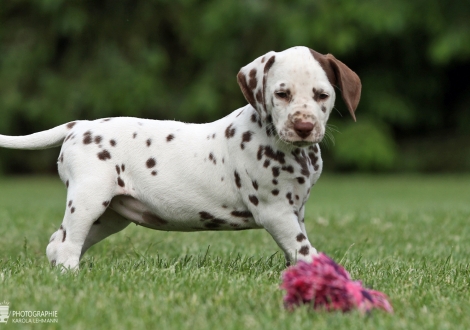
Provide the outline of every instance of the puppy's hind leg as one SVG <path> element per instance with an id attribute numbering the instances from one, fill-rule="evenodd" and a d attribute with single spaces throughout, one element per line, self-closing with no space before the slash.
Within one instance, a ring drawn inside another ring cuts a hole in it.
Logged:
<path id="1" fill-rule="evenodd" d="M 75 185 L 71 184 L 68 190 L 65 215 L 60 229 L 52 235 L 46 251 L 49 260 L 52 265 L 61 265 L 67 269 L 76 269 L 78 268 L 83 246 L 93 224 L 106 210 L 106 202 L 112 199 L 114 192 L 114 187 L 102 185 L 104 182 L 88 180 L 79 180 L 80 184 Z"/>
<path id="2" fill-rule="evenodd" d="M 82 245 L 81 257 L 90 247 L 99 242 L 107 237 L 120 231 L 127 227 L 131 222 L 114 211 L 112 209 L 108 208 L 103 215 L 98 218 L 93 224 L 87 236 L 83 246 Z"/>

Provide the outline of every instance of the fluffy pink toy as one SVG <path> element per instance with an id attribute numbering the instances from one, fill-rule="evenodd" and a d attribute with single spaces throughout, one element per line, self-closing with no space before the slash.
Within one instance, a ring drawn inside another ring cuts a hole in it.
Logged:
<path id="1" fill-rule="evenodd" d="M 394 311 L 388 300 L 386 295 L 378 291 L 371 290 L 363 287 L 361 281 L 353 281 L 347 271 L 341 266 L 336 263 L 323 252 L 318 255 L 313 257 L 313 262 L 311 263 L 300 261 L 294 266 L 289 267 L 282 275 L 283 282 L 280 287 L 287 291 L 284 300 L 285 307 L 291 310 L 295 307 L 304 304 L 311 304 L 315 310 L 319 310 L 323 309 L 329 311 L 339 310 L 345 312 L 356 309 L 362 312 L 368 312 L 373 308 L 378 308 L 391 313 Z"/>

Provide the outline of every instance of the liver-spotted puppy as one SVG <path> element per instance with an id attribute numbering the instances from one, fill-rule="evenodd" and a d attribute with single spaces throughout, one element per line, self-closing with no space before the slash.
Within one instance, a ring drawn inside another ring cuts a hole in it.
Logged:
<path id="1" fill-rule="evenodd" d="M 294 47 L 281 52 L 269 52 L 242 68 L 237 77 L 242 91 L 249 104 L 214 122 L 205 124 L 194 124 L 123 117 L 102 119 L 91 121 L 73 121 L 42 132 L 20 137 L 0 136 L 0 146 L 21 149 L 42 149 L 62 145 L 58 161 L 58 172 L 67 189 L 66 211 L 60 228 L 52 234 L 47 249 L 47 256 L 51 264 L 72 268 L 78 268 L 80 258 L 92 245 L 123 229 L 132 222 L 152 229 L 169 231 L 239 230 L 263 228 L 268 231 L 285 254 L 287 264 L 296 260 L 310 261 L 316 250 L 309 242 L 304 222 L 305 203 L 322 170 L 322 161 L 318 144 L 324 138 L 326 123 L 335 102 L 334 86 L 339 87 L 352 118 L 360 99 L 361 85 L 359 77 L 345 65 L 330 54 L 323 55 L 305 47 Z"/>

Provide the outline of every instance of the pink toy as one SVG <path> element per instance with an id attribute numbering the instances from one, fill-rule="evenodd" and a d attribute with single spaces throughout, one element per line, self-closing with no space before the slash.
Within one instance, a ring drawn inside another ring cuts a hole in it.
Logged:
<path id="1" fill-rule="evenodd" d="M 328 311 L 338 310 L 345 312 L 352 310 L 356 308 L 362 312 L 368 312 L 373 308 L 378 308 L 391 313 L 394 311 L 388 300 L 386 295 L 378 291 L 368 289 L 363 287 L 361 281 L 353 281 L 347 271 L 341 266 L 336 263 L 323 252 L 318 255 L 313 257 L 313 262 L 309 263 L 302 261 L 298 261 L 296 265 L 288 268 L 282 275 L 283 282 L 280 287 L 287 291 L 284 300 L 285 307 L 291 310 L 295 307 L 304 304 L 311 304 L 315 310 L 319 310 L 324 309 Z"/>

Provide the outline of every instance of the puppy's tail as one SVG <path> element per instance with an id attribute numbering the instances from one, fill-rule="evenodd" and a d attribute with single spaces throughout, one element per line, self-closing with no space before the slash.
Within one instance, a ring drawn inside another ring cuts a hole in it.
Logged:
<path id="1" fill-rule="evenodd" d="M 60 146 L 69 132 L 76 123 L 77 122 L 71 122 L 53 128 L 51 129 L 24 136 L 12 136 L 0 135 L 0 147 L 10 148 L 15 149 L 23 149 L 32 150 L 45 149 Z"/>

